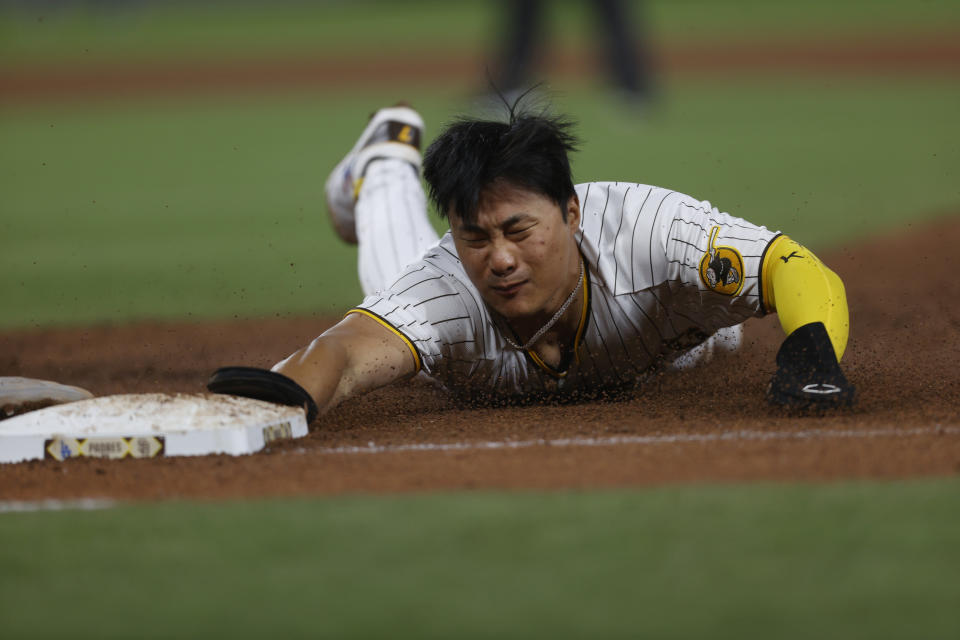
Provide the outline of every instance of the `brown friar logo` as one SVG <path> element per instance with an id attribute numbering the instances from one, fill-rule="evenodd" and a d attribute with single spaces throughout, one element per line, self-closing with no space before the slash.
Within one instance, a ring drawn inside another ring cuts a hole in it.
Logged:
<path id="1" fill-rule="evenodd" d="M 735 248 L 724 246 L 716 246 L 716 241 L 720 226 L 713 226 L 710 233 L 708 250 L 703 256 L 699 265 L 699 273 L 702 281 L 710 289 L 718 293 L 732 296 L 738 294 L 742 288 L 744 268 L 742 256 Z"/>

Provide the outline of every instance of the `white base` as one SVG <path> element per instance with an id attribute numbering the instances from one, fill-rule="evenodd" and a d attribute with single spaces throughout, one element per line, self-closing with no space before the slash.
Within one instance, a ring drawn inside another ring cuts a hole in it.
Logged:
<path id="1" fill-rule="evenodd" d="M 62 460 L 74 457 L 123 458 L 220 454 L 239 455 L 255 453 L 274 440 L 303 437 L 308 431 L 304 410 L 241 397 L 217 395 L 126 394 L 96 398 L 50 407 L 0 421 L 0 462 L 17 462 L 42 458 Z"/>

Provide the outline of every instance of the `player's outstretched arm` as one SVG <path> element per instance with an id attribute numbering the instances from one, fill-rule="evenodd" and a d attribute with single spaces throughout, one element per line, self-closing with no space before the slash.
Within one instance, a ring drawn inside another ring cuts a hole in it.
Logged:
<path id="1" fill-rule="evenodd" d="M 271 371 L 248 367 L 227 367 L 216 370 L 207 385 L 212 392 L 249 397 L 278 403 L 304 407 L 308 422 L 348 398 L 413 375 L 419 368 L 418 355 L 410 343 L 389 326 L 359 312 L 349 314 L 346 318 L 307 345 L 273 367 Z"/>
<path id="2" fill-rule="evenodd" d="M 418 369 L 417 356 L 403 337 L 371 317 L 358 313 L 351 313 L 340 322 L 310 343 L 274 366 L 272 370 L 291 378 L 306 390 L 316 402 L 321 414 L 347 399 L 413 375 Z"/>
<path id="3" fill-rule="evenodd" d="M 826 408 L 851 405 L 856 391 L 840 369 L 839 362 L 845 350 L 849 333 L 849 315 L 843 281 L 810 251 L 786 236 L 781 236 L 772 243 L 765 255 L 762 270 L 764 303 L 768 310 L 777 312 L 781 325 L 787 336 L 777 355 L 777 369 L 768 391 L 768 399 L 776 404 L 807 409 Z"/>

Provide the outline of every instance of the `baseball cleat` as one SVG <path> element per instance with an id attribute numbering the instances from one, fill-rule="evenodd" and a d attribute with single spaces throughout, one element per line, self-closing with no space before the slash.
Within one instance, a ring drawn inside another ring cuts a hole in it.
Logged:
<path id="1" fill-rule="evenodd" d="M 345 242 L 357 244 L 354 209 L 367 166 L 375 159 L 395 158 L 407 161 L 419 172 L 421 164 L 421 144 L 424 126 L 421 116 L 409 106 L 399 104 L 394 106 L 381 109 L 373 114 L 363 132 L 350 152 L 336 166 L 325 182 L 325 193 L 328 212 L 335 230 Z"/>

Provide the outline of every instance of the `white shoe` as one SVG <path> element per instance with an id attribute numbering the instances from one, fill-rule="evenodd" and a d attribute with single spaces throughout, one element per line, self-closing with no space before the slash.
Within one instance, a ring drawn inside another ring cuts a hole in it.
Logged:
<path id="1" fill-rule="evenodd" d="M 325 192 L 328 211 L 335 230 L 344 241 L 353 244 L 357 243 L 354 209 L 366 168 L 372 160 L 382 158 L 396 158 L 408 161 L 418 172 L 421 165 L 421 155 L 420 151 L 424 128 L 423 120 L 417 112 L 408 106 L 399 105 L 381 109 L 374 114 L 352 149 L 336 166 L 326 180 Z"/>
<path id="2" fill-rule="evenodd" d="M 743 327 L 742 324 L 729 327 L 725 327 L 718 330 L 704 342 L 678 356 L 670 363 L 669 368 L 676 370 L 684 370 L 709 362 L 716 351 L 724 351 L 731 353 L 738 351 L 742 344 Z"/>

